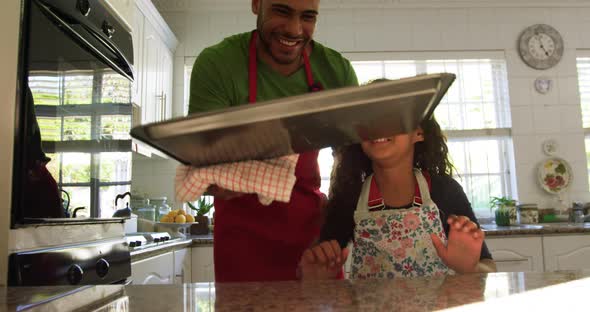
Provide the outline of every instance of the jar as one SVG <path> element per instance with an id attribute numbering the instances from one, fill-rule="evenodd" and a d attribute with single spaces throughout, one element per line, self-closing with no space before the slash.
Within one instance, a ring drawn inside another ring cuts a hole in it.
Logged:
<path id="1" fill-rule="evenodd" d="M 166 215 L 172 210 L 170 206 L 167 203 L 167 197 L 158 197 L 156 198 L 150 198 L 150 203 L 154 206 L 156 213 L 156 221 L 159 221 L 162 217 Z"/>
<path id="2" fill-rule="evenodd" d="M 521 204 L 517 206 L 518 208 L 520 219 L 520 223 L 523 224 L 535 224 L 539 223 L 539 212 L 538 208 L 536 204 Z"/>
<path id="3" fill-rule="evenodd" d="M 149 199 L 137 199 L 131 199 L 131 206 L 132 212 L 136 214 L 140 218 L 146 220 L 152 221 L 152 222 L 156 221 L 156 217 L 155 206 L 151 205 Z"/>

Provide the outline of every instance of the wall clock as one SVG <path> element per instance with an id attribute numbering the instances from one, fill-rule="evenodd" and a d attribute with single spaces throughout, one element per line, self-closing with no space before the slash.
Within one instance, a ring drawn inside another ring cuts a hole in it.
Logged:
<path id="1" fill-rule="evenodd" d="M 518 51 L 523 61 L 532 68 L 541 70 L 550 68 L 554 66 L 560 61 L 563 54 L 564 48 L 563 40 L 559 32 L 549 25 L 541 24 L 536 24 L 525 29 L 521 34 L 518 41 Z"/>

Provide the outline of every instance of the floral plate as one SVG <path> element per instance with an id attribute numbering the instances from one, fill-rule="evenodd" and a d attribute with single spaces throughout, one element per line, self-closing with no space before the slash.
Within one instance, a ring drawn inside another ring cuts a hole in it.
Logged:
<path id="1" fill-rule="evenodd" d="M 565 160 L 558 158 L 550 158 L 543 161 L 538 168 L 538 180 L 542 188 L 546 191 L 553 194 L 558 194 L 568 188 L 573 178 L 571 167 Z"/>

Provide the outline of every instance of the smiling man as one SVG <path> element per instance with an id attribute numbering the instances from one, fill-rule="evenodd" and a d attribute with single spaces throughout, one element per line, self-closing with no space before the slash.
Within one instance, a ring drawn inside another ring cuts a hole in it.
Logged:
<path id="1" fill-rule="evenodd" d="M 203 50 L 195 62 L 191 77 L 189 113 L 196 113 L 328 89 L 357 85 L 357 79 L 349 61 L 345 59 L 337 52 L 312 40 L 319 13 L 319 0 L 252 0 L 252 11 L 257 17 L 256 30 L 231 36 L 214 45 Z M 215 198 L 215 211 L 214 251 L 216 282 L 285 280 L 296 279 L 296 271 L 301 254 L 319 235 L 321 206 L 325 196 L 319 191 L 320 177 L 316 151 L 300 155 L 296 168 L 296 181 L 289 203 L 274 202 L 268 206 L 261 205 L 255 194 L 237 194 L 215 187 L 209 191 Z"/>

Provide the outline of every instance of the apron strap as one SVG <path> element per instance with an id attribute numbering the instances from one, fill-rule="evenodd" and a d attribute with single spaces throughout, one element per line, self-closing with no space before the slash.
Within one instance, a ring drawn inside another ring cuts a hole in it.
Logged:
<path id="1" fill-rule="evenodd" d="M 369 208 L 367 204 L 370 190 L 373 178 L 373 174 L 370 175 L 370 176 L 366 178 L 362 186 L 361 192 L 358 200 L 357 203 L 356 211 L 361 212 L 368 212 Z"/>
<path id="2" fill-rule="evenodd" d="M 256 102 L 257 96 L 257 53 L 256 44 L 258 35 L 257 30 L 251 32 L 251 37 L 249 45 L 249 52 L 248 60 L 249 64 L 248 71 L 249 92 L 248 99 L 248 103 L 252 104 Z M 309 57 L 305 49 L 303 49 L 302 54 L 307 83 L 309 88 L 309 92 L 314 92 L 323 90 L 322 85 L 318 82 L 314 82 L 313 75 L 310 62 Z"/>
<path id="3" fill-rule="evenodd" d="M 422 200 L 422 204 L 423 203 L 431 202 L 431 199 L 429 189 L 429 185 L 421 171 L 421 170 L 414 168 L 414 172 L 416 179 L 420 192 L 420 196 Z"/>

